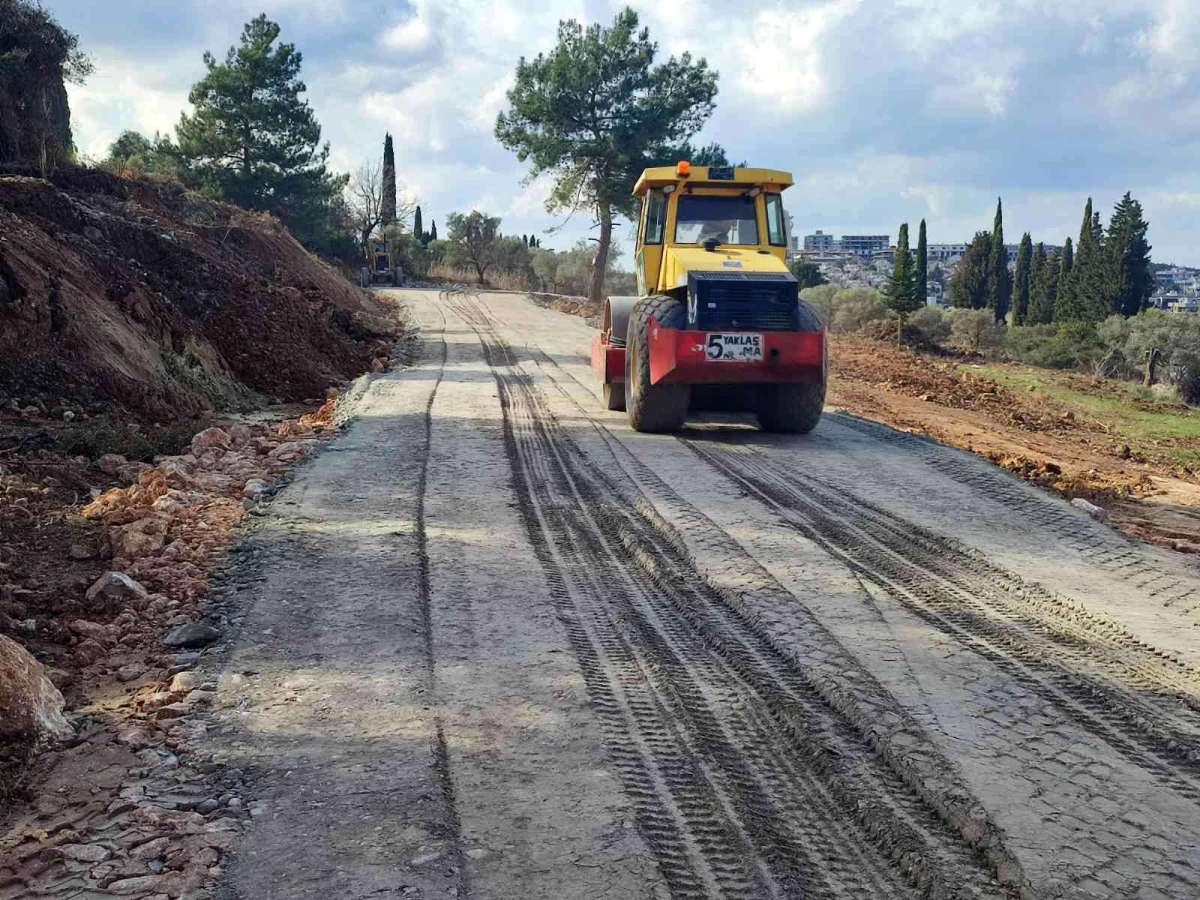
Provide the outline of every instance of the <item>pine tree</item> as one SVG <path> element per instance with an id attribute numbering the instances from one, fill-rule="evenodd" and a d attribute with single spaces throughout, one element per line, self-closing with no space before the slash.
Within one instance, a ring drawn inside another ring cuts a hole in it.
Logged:
<path id="1" fill-rule="evenodd" d="M 417 205 L 414 212 L 413 225 L 413 233 L 416 238 L 424 243 L 426 240 L 423 228 L 422 215 L 421 207 Z"/>
<path id="2" fill-rule="evenodd" d="M 382 181 L 381 222 L 385 227 L 396 222 L 397 216 L 397 189 L 394 151 L 392 137 L 389 133 L 385 135 Z"/>
<path id="3" fill-rule="evenodd" d="M 302 56 L 291 43 L 277 43 L 281 28 L 262 14 L 244 27 L 239 47 L 231 47 L 223 64 L 206 52 L 203 59 L 208 73 L 192 87 L 189 98 L 195 113 L 182 115 L 176 129 L 178 153 L 185 182 L 205 189 L 236 205 L 275 212 L 298 238 L 313 248 L 328 240 L 329 224 L 337 210 L 348 178 L 332 175 L 327 168 L 329 145 L 320 141 L 321 129 L 308 102 L 301 96 L 307 89 L 300 77 Z"/>
<path id="4" fill-rule="evenodd" d="M 1018 325 L 1024 324 L 1027 318 L 1031 291 L 1033 255 L 1033 248 L 1030 233 L 1024 233 L 1020 242 L 1015 271 L 1014 282 L 1014 323 Z"/>
<path id="5" fill-rule="evenodd" d="M 951 305 L 956 308 L 979 309 L 986 307 L 988 293 L 988 271 L 991 253 L 991 233 L 981 230 L 974 237 L 958 265 L 952 278 L 950 287 Z"/>
<path id="6" fill-rule="evenodd" d="M 1115 207 L 1108 231 L 1107 249 L 1110 271 L 1113 279 L 1112 292 L 1113 302 L 1112 311 L 1128 317 L 1148 307 L 1155 282 L 1150 269 L 1150 246 L 1147 241 L 1148 224 L 1145 220 L 1141 204 L 1127 192 Z"/>
<path id="7" fill-rule="evenodd" d="M 1008 265 L 1007 249 L 1004 242 L 1002 202 L 998 200 L 991 240 L 991 253 L 988 270 L 988 308 L 992 309 L 998 323 L 1005 321 L 1010 306 L 1012 286 Z"/>
<path id="8" fill-rule="evenodd" d="M 923 218 L 920 223 L 916 262 L 916 269 L 915 276 L 917 299 L 917 309 L 928 305 L 928 256 L 926 223 Z"/>
<path id="9" fill-rule="evenodd" d="M 915 265 L 909 245 L 909 234 L 908 223 L 900 225 L 893 270 L 885 288 L 885 297 L 887 306 L 903 316 L 918 309 L 915 279 Z"/>
<path id="10" fill-rule="evenodd" d="M 633 216 L 636 202 L 629 190 L 646 158 L 666 147 L 678 147 L 701 129 L 715 108 L 717 73 L 686 52 L 654 66 L 658 48 L 632 8 L 625 7 L 608 27 L 598 23 L 586 25 L 575 19 L 559 21 L 557 45 L 551 51 L 518 62 L 512 87 L 507 92 L 508 108 L 498 116 L 495 133 L 502 145 L 530 164 L 530 178 L 545 173 L 555 178 L 548 206 L 551 211 L 591 209 L 600 227 L 588 299 L 600 305 L 615 216 Z"/>

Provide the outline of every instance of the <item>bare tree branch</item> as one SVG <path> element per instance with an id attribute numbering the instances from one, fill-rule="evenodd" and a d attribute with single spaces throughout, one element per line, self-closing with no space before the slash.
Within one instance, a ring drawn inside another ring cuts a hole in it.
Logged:
<path id="1" fill-rule="evenodd" d="M 348 184 L 346 191 L 346 199 L 351 222 L 362 249 L 365 253 L 370 240 L 383 223 L 384 178 L 381 162 L 368 160 L 363 162 Z M 397 183 L 397 222 L 404 228 L 409 227 L 414 213 L 421 200 L 415 195 L 409 192 L 402 183 Z"/>
<path id="2" fill-rule="evenodd" d="M 347 204 L 350 211 L 350 216 L 361 246 L 365 252 L 372 235 L 382 222 L 383 190 L 382 164 L 378 162 L 364 161 L 350 181 L 347 190 Z"/>

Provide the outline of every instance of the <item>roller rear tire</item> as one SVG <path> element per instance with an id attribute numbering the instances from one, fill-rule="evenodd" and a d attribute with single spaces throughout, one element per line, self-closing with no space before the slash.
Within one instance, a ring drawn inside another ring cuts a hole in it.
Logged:
<path id="1" fill-rule="evenodd" d="M 807 434 L 815 428 L 822 414 L 827 386 L 823 382 L 818 384 L 763 385 L 759 389 L 757 415 L 760 426 L 764 431 L 794 434 Z"/>
<path id="2" fill-rule="evenodd" d="M 668 295 L 655 295 L 639 301 L 634 307 L 629 316 L 626 346 L 625 406 L 631 426 L 638 432 L 660 433 L 680 430 L 686 420 L 690 397 L 690 386 L 667 384 L 651 385 L 650 380 L 649 347 L 648 342 L 650 318 L 654 318 L 662 327 L 679 329 L 686 326 L 686 310 L 683 304 Z"/>

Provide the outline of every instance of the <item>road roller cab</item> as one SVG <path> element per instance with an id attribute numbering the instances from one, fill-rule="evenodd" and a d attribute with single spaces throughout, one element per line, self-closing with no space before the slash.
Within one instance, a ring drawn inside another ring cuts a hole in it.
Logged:
<path id="1" fill-rule="evenodd" d="M 799 298 L 798 283 L 786 266 L 787 234 L 781 193 L 793 183 L 790 173 L 766 169 L 692 166 L 682 161 L 677 166 L 645 169 L 633 191 L 641 200 L 634 262 L 639 296 L 606 298 L 601 334 L 594 340 L 592 358 L 609 409 L 626 410 L 635 430 L 668 431 L 682 427 L 689 410 L 730 405 L 755 412 L 764 430 L 807 433 L 817 424 L 823 404 L 826 379 L 826 332 L 816 313 Z"/>

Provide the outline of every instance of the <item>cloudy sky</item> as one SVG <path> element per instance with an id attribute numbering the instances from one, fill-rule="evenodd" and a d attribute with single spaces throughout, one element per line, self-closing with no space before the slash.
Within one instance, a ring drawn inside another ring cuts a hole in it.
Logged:
<path id="1" fill-rule="evenodd" d="M 1004 0 L 744 0 L 740 2 L 634 3 L 664 56 L 688 50 L 720 70 L 718 109 L 699 138 L 721 142 L 736 160 L 794 171 L 797 184 L 785 197 L 797 232 L 895 233 L 900 222 L 927 219 L 932 242 L 960 241 L 991 225 L 996 195 L 1004 196 L 1006 236 L 1014 242 L 1024 230 L 1050 243 L 1078 233 L 1083 201 L 1091 194 L 1106 218 L 1117 198 L 1128 189 L 1146 205 L 1155 259 L 1200 265 L 1200 3 L 1195 0 Z M 121 129 L 170 132 L 184 107 L 190 85 L 202 75 L 205 49 L 222 58 L 248 19 L 265 11 L 304 54 L 304 79 L 337 167 L 347 172 L 380 150 L 385 130 L 395 135 L 399 177 L 421 200 L 426 221 L 474 208 L 502 216 L 506 233 L 558 231 L 543 242 L 560 248 L 589 233 L 590 216 L 553 217 L 544 212 L 545 184 L 523 185 L 523 168 L 491 135 L 517 59 L 551 48 L 559 19 L 610 22 L 619 5 L 603 0 L 310 0 L 43 0 L 95 59 L 96 75 L 70 93 L 76 139 L 84 153 L 99 157 Z"/>

